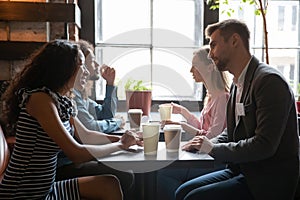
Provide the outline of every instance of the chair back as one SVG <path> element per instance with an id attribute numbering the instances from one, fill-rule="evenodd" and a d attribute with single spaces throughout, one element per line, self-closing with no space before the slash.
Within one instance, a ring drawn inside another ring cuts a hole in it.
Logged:
<path id="1" fill-rule="evenodd" d="M 2 129 L 0 125 L 0 183 L 2 179 L 6 168 L 8 163 L 10 154 L 6 140 L 6 138 L 5 137 Z"/>

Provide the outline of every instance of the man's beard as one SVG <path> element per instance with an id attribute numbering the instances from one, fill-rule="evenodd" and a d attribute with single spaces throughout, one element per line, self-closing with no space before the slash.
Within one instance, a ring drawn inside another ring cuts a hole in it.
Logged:
<path id="1" fill-rule="evenodd" d="M 217 69 L 220 71 L 227 71 L 226 67 L 226 63 L 219 60 L 219 61 L 216 65 Z"/>

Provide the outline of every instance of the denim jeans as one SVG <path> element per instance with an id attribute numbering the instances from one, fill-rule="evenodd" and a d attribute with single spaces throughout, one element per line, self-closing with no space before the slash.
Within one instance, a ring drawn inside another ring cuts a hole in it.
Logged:
<path id="1" fill-rule="evenodd" d="M 236 175 L 229 169 L 224 169 L 207 174 L 191 180 L 181 185 L 175 192 L 176 200 L 200 200 L 198 199 L 205 200 L 216 200 L 220 199 L 225 200 L 254 200 L 249 190 L 244 176 L 241 174 Z"/>
<path id="2" fill-rule="evenodd" d="M 225 168 L 225 164 L 216 165 L 214 168 L 206 168 L 208 169 L 194 167 L 183 169 L 162 169 L 157 172 L 157 195 L 158 199 L 169 200 L 174 200 L 175 198 L 175 192 L 178 187 L 184 183 L 190 180 L 198 177 L 205 174 Z"/>

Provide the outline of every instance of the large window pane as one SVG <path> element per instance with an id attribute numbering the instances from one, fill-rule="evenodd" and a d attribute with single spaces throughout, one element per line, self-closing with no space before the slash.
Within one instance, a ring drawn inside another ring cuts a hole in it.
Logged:
<path id="1" fill-rule="evenodd" d="M 159 88 L 158 90 L 154 90 L 154 95 L 159 99 L 161 99 L 174 96 L 176 98 L 183 99 L 187 97 L 195 96 L 196 90 L 192 76 L 190 72 L 192 56 L 193 56 L 193 49 L 171 48 L 165 48 L 163 49 L 154 49 L 153 58 L 153 83 L 155 87 Z"/>
<path id="2" fill-rule="evenodd" d="M 105 47 L 101 48 L 97 48 L 97 55 L 99 60 L 102 57 L 104 63 L 115 68 L 116 70 L 116 84 L 118 87 L 118 95 L 119 99 L 125 99 L 125 91 L 124 87 L 128 79 L 142 80 L 147 86 L 151 86 L 151 76 L 150 57 L 150 53 L 149 49 L 145 48 L 131 48 L 109 47 Z M 102 100 L 104 93 L 100 93 L 98 97 Z"/>
<path id="3" fill-rule="evenodd" d="M 162 46 L 160 45 L 169 46 L 183 46 L 181 45 L 190 46 L 194 46 L 195 30 L 195 5 L 194 1 L 188 0 L 154 0 L 153 11 L 153 28 L 156 29 L 168 30 L 184 37 L 188 39 L 184 44 L 182 40 L 176 40 L 175 38 L 162 34 L 165 32 L 158 31 L 153 32 L 153 42 L 154 46 Z"/>
<path id="4" fill-rule="evenodd" d="M 126 38 L 126 33 L 138 29 L 150 29 L 150 0 L 97 0 L 97 5 L 96 12 L 98 23 L 101 27 L 96 28 L 96 35 L 98 35 L 98 42 L 108 42 L 108 40 L 112 40 L 116 43 L 139 43 L 143 42 L 150 43 L 150 34 L 144 34 L 140 37 L 134 38 L 137 40 L 129 40 L 133 38 Z M 121 33 L 125 37 L 119 37 Z M 143 39 L 142 41 L 137 39 Z M 117 38 L 113 37 L 117 36 Z"/>
<path id="5" fill-rule="evenodd" d="M 277 68 L 284 76 L 294 90 L 296 96 L 297 94 L 297 88 L 299 73 L 299 50 L 297 49 L 269 49 L 269 55 L 270 65 L 273 67 Z M 255 49 L 254 51 L 254 55 L 260 58 L 263 53 L 262 49 Z"/>

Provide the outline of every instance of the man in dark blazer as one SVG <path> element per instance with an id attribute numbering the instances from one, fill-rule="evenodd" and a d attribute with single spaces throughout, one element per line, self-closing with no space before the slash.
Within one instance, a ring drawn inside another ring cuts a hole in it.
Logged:
<path id="1" fill-rule="evenodd" d="M 227 169 L 205 175 L 192 180 L 180 186 L 176 192 L 176 199 L 191 200 L 195 199 L 208 200 L 281 200 L 293 200 L 299 176 L 299 169 L 298 146 L 299 146 L 297 116 L 294 95 L 284 77 L 275 69 L 266 64 L 260 62 L 250 54 L 249 45 L 250 32 L 246 24 L 238 20 L 230 19 L 210 25 L 206 28 L 206 36 L 210 41 L 210 51 L 209 55 L 220 71 L 229 71 L 234 77 L 230 98 L 227 105 L 227 128 L 221 135 L 209 141 L 205 136 L 197 136 L 185 150 L 198 150 L 212 155 L 216 161 L 229 164 Z"/>

